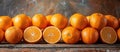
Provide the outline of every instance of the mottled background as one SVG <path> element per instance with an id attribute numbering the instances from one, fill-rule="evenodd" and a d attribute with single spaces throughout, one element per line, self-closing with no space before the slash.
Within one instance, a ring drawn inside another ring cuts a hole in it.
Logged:
<path id="1" fill-rule="evenodd" d="M 95 12 L 99 12 L 105 14 L 109 14 L 113 15 L 117 17 L 120 17 L 120 0 L 0 0 L 0 15 L 8 15 L 12 17 L 13 17 L 18 14 L 23 13 L 24 13 L 32 17 L 34 14 L 39 13 L 46 15 L 51 14 L 57 13 L 61 13 L 65 15 L 65 16 L 69 18 L 72 14 L 77 12 L 81 13 L 85 15 L 89 15 Z"/>

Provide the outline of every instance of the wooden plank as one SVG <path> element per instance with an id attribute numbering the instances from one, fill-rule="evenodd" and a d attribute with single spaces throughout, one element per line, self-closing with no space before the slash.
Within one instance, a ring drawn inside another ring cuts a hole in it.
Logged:
<path id="1" fill-rule="evenodd" d="M 120 44 L 111 44 L 113 45 L 105 44 L 88 44 L 90 45 L 86 44 L 0 44 L 0 52 L 114 52 L 112 51 L 116 52 L 120 52 Z"/>
<path id="2" fill-rule="evenodd" d="M 90 44 L 92 45 L 84 44 L 0 44 L 0 48 L 120 48 L 120 44 L 115 44 L 111 45 L 107 44 Z"/>
<path id="3" fill-rule="evenodd" d="M 44 48 L 45 49 L 41 48 L 37 49 L 31 48 L 18 48 L 20 49 L 16 48 L 12 49 L 4 48 L 0 48 L 0 52 L 106 52 L 106 50 L 104 49 L 97 49 L 97 50 L 94 48 L 48 48 L 50 49 Z M 109 50 L 109 52 L 111 51 L 112 52 L 112 51 L 117 52 L 119 52 L 119 50 L 114 51 L 116 50 Z"/>

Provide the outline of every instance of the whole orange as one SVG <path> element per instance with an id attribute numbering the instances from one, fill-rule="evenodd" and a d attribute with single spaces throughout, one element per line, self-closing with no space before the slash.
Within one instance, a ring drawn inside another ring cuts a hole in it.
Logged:
<path id="1" fill-rule="evenodd" d="M 91 16 L 86 16 L 88 22 L 88 26 L 90 26 L 90 20 Z"/>
<path id="2" fill-rule="evenodd" d="M 31 22 L 30 17 L 26 16 L 28 15 L 23 14 L 19 14 L 17 15 L 12 19 L 13 23 L 13 25 L 23 30 L 31 25 Z"/>
<path id="3" fill-rule="evenodd" d="M 117 18 L 111 15 L 105 15 L 105 16 L 107 20 L 107 25 L 114 28 L 114 29 L 118 28 L 119 24 L 119 22 Z"/>
<path id="4" fill-rule="evenodd" d="M 77 13 L 73 14 L 70 18 L 70 24 L 74 27 L 81 30 L 85 28 L 88 24 L 87 18 L 83 15 L 79 13 Z"/>
<path id="5" fill-rule="evenodd" d="M 0 16 L 0 28 L 4 30 L 4 31 L 8 28 L 12 26 L 12 19 L 8 16 Z"/>
<path id="6" fill-rule="evenodd" d="M 87 44 L 91 44 L 96 43 L 99 37 L 98 31 L 95 29 L 91 27 L 86 27 L 88 28 L 83 29 L 81 33 L 81 37 L 83 42 Z"/>
<path id="7" fill-rule="evenodd" d="M 49 27 L 51 25 L 50 21 L 52 17 L 52 15 L 47 15 L 46 18 L 48 22 Z"/>
<path id="8" fill-rule="evenodd" d="M 11 27 L 9 27 L 5 32 L 5 38 L 7 42 L 13 44 L 18 43 L 22 40 L 23 34 L 22 30 L 20 28 L 13 26 Z"/>
<path id="9" fill-rule="evenodd" d="M 68 22 L 68 20 L 64 15 L 57 13 L 58 14 L 54 14 L 51 19 L 50 22 L 51 24 L 61 29 L 66 27 Z"/>
<path id="10" fill-rule="evenodd" d="M 120 18 L 118 18 L 119 25 L 120 27 Z"/>
<path id="11" fill-rule="evenodd" d="M 31 17 L 27 16 L 29 17 L 29 23 L 31 27 L 32 25 L 32 21 Z"/>
<path id="12" fill-rule="evenodd" d="M 103 14 L 99 13 L 93 13 L 91 16 L 90 21 L 90 25 L 94 28 L 95 28 L 99 30 L 106 26 L 107 24 L 107 20 Z"/>
<path id="13" fill-rule="evenodd" d="M 32 23 L 33 25 L 38 27 L 41 28 L 41 29 L 46 27 L 48 23 L 46 17 L 44 15 L 40 14 L 35 14 L 32 18 Z"/>
<path id="14" fill-rule="evenodd" d="M 4 35 L 5 36 L 4 32 L 1 28 L 0 30 L 0 41 L 1 43 L 4 39 Z"/>
<path id="15" fill-rule="evenodd" d="M 65 27 L 67 28 L 63 29 L 62 34 L 62 39 L 65 43 L 72 44 L 76 43 L 81 40 L 81 35 L 79 30 L 71 26 L 68 26 L 70 27 Z"/>
<path id="16" fill-rule="evenodd" d="M 120 27 L 117 31 L 117 33 L 119 41 L 120 41 Z"/>

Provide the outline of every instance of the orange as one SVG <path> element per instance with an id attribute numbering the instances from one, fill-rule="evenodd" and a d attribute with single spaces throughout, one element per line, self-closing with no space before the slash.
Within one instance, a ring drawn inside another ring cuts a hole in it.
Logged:
<path id="1" fill-rule="evenodd" d="M 94 28 L 95 28 L 99 30 L 106 26 L 107 24 L 107 20 L 103 14 L 99 13 L 93 13 L 91 16 L 90 21 L 90 25 Z"/>
<path id="2" fill-rule="evenodd" d="M 29 17 L 29 23 L 31 27 L 32 25 L 32 21 L 31 17 L 27 16 Z"/>
<path id="3" fill-rule="evenodd" d="M 88 16 L 86 17 L 88 22 L 88 26 L 90 26 L 90 20 L 91 16 Z"/>
<path id="4" fill-rule="evenodd" d="M 115 30 L 111 27 L 105 27 L 101 29 L 100 33 L 100 37 L 103 42 L 109 44 L 114 44 L 117 40 L 117 34 Z"/>
<path id="5" fill-rule="evenodd" d="M 0 41 L 1 43 L 4 39 L 4 35 L 5 37 L 4 32 L 1 28 L 0 31 Z"/>
<path id="6" fill-rule="evenodd" d="M 17 15 L 12 19 L 13 21 L 13 25 L 23 30 L 31 25 L 31 21 L 29 17 L 27 15 L 23 14 L 19 14 Z"/>
<path id="7" fill-rule="evenodd" d="M 88 22 L 90 22 L 90 20 L 91 16 L 86 16 Z"/>
<path id="8" fill-rule="evenodd" d="M 73 44 L 78 42 L 81 38 L 80 31 L 77 29 L 71 26 L 68 27 L 67 26 L 64 30 L 63 28 L 62 35 L 62 39 L 65 43 L 69 44 Z"/>
<path id="9" fill-rule="evenodd" d="M 72 26 L 76 28 L 81 30 L 85 28 L 88 24 L 87 18 L 83 15 L 79 13 L 77 13 L 73 14 L 70 18 L 70 21 L 69 21 Z"/>
<path id="10" fill-rule="evenodd" d="M 43 32 L 43 37 L 46 42 L 52 44 L 54 44 L 60 41 L 61 37 L 61 32 L 57 27 L 53 26 L 48 26 L 50 27 L 45 28 Z"/>
<path id="11" fill-rule="evenodd" d="M 32 18 L 32 23 L 33 25 L 38 27 L 42 29 L 44 29 L 47 25 L 47 20 L 45 16 L 41 14 L 35 14 Z"/>
<path id="12" fill-rule="evenodd" d="M 54 14 L 51 19 L 50 22 L 51 24 L 61 29 L 65 28 L 67 26 L 68 20 L 64 15 L 57 13 L 58 14 Z"/>
<path id="13" fill-rule="evenodd" d="M 118 18 L 119 25 L 120 27 L 120 18 Z"/>
<path id="14" fill-rule="evenodd" d="M 42 36 L 42 31 L 36 26 L 29 26 L 31 27 L 27 27 L 24 31 L 24 35 L 23 36 L 25 41 L 29 43 L 36 43 L 41 40 Z"/>
<path id="15" fill-rule="evenodd" d="M 23 34 L 22 30 L 20 28 L 13 26 L 11 27 L 9 27 L 5 32 L 5 38 L 7 42 L 13 44 L 18 43 L 22 40 Z"/>
<path id="16" fill-rule="evenodd" d="M 0 16 L 0 28 L 4 30 L 4 31 L 8 28 L 12 26 L 12 19 L 8 16 Z"/>
<path id="17" fill-rule="evenodd" d="M 117 33 L 119 41 L 120 41 L 120 27 L 117 31 Z"/>
<path id="18" fill-rule="evenodd" d="M 52 15 L 47 15 L 46 18 L 48 22 L 49 27 L 51 25 L 50 21 L 52 17 Z"/>
<path id="19" fill-rule="evenodd" d="M 83 29 L 81 33 L 81 37 L 83 42 L 87 44 L 91 44 L 96 43 L 99 37 L 99 34 L 97 30 L 91 27 L 86 27 L 88 28 Z"/>
<path id="20" fill-rule="evenodd" d="M 111 15 L 105 15 L 105 16 L 107 20 L 107 25 L 114 28 L 114 29 L 118 28 L 119 24 L 119 22 L 117 18 Z"/>

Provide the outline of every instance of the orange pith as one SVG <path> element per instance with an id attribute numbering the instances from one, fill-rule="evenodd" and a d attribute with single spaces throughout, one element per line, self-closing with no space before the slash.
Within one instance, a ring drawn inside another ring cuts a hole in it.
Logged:
<path id="1" fill-rule="evenodd" d="M 56 42 L 60 41 L 61 37 L 61 32 L 57 27 L 53 26 L 50 26 L 46 28 L 43 32 L 43 37 L 46 42 L 51 44 L 58 43 Z"/>
<path id="2" fill-rule="evenodd" d="M 37 43 L 42 37 L 42 33 L 40 29 L 38 27 L 34 26 L 29 26 L 31 27 L 26 28 L 24 32 L 24 40 L 29 43 Z"/>
<path id="3" fill-rule="evenodd" d="M 111 27 L 103 27 L 105 28 L 101 29 L 100 34 L 100 36 L 103 42 L 109 44 L 114 44 L 117 40 L 117 34 L 115 30 Z"/>

